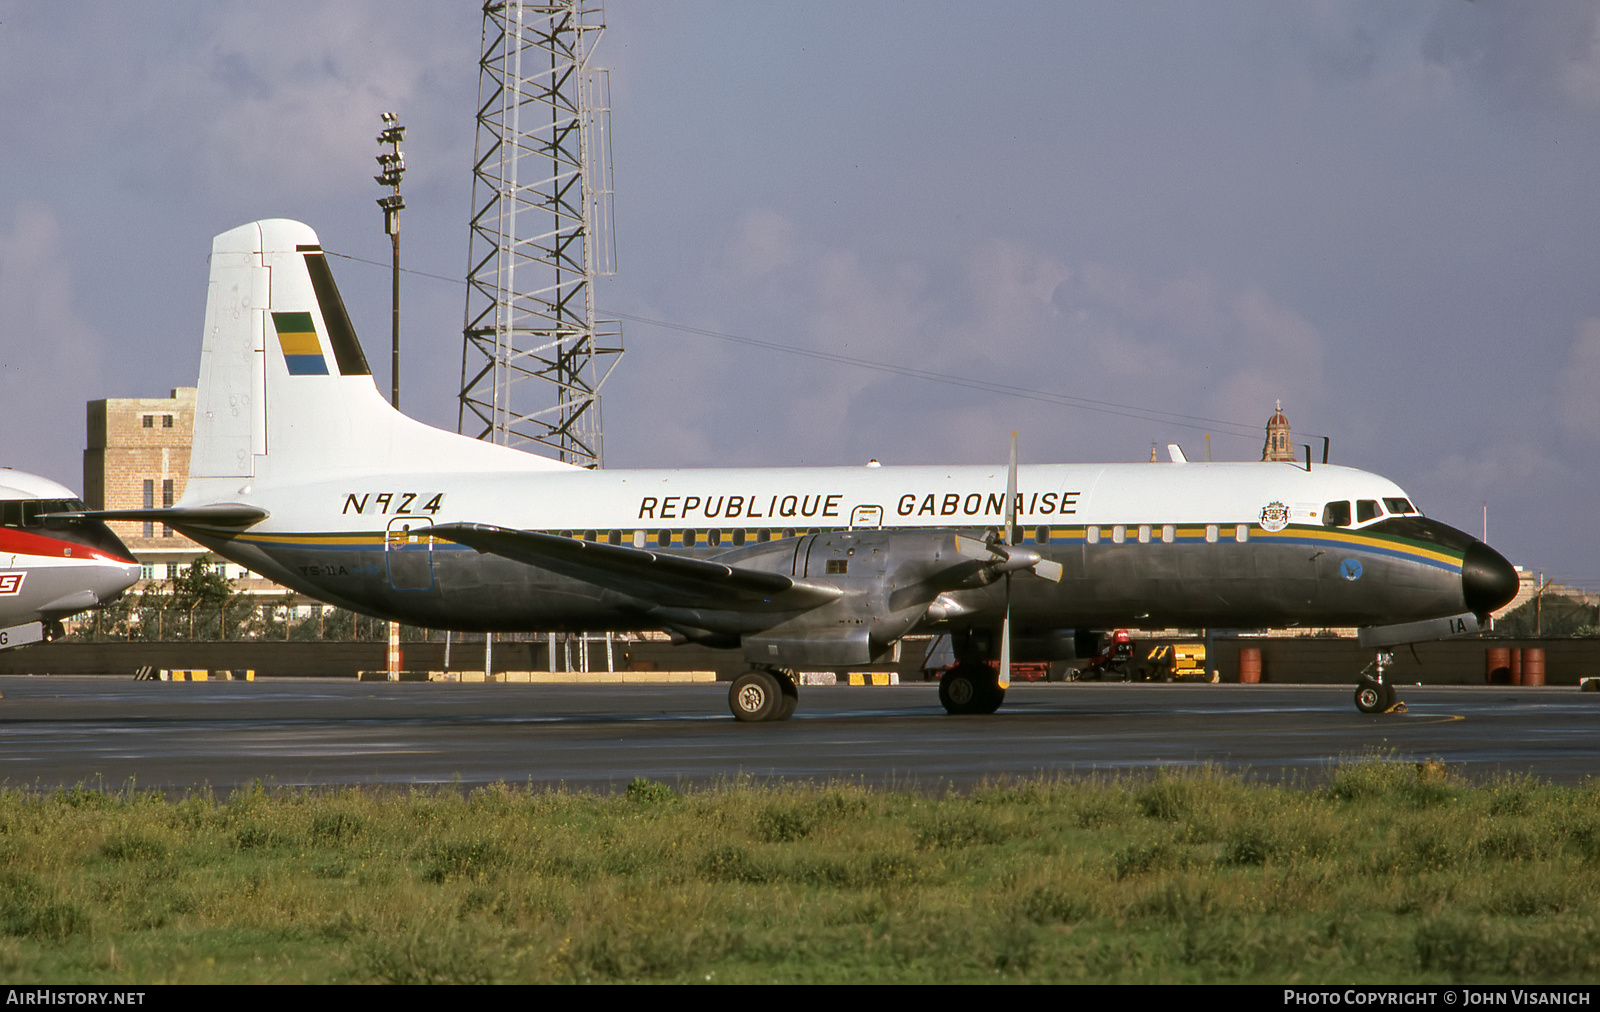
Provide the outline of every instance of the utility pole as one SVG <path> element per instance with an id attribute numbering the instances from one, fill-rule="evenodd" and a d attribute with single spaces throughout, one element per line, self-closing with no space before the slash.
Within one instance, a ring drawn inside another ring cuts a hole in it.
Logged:
<path id="1" fill-rule="evenodd" d="M 380 115 L 385 126 L 376 139 L 380 146 L 388 145 L 390 150 L 381 152 L 375 157 L 380 166 L 380 174 L 374 177 L 379 184 L 390 188 L 390 193 L 376 200 L 384 212 L 385 230 L 392 240 L 392 323 L 391 404 L 398 411 L 400 403 L 400 211 L 405 207 L 399 188 L 405 169 L 400 143 L 404 139 L 405 128 L 398 124 L 397 113 L 386 112 Z M 398 680 L 401 667 L 399 624 L 391 621 L 388 625 L 388 645 L 385 668 L 390 681 Z"/>
<path id="2" fill-rule="evenodd" d="M 392 406 L 398 410 L 400 402 L 400 212 L 405 206 L 400 191 L 400 185 L 405 169 L 402 152 L 398 146 L 405 136 L 405 127 L 398 124 L 396 113 L 386 112 L 380 115 L 385 126 L 376 139 L 380 145 L 389 145 L 391 150 L 381 152 L 376 157 L 382 171 L 374 178 L 380 185 L 390 187 L 392 192 L 376 201 L 385 213 L 385 231 L 392 239 Z"/>

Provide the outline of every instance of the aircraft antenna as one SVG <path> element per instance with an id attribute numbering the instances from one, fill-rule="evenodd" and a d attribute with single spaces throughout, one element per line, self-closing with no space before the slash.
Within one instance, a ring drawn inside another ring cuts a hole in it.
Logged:
<path id="1" fill-rule="evenodd" d="M 517 0 L 488 0 L 484 5 L 458 431 L 507 446 L 546 447 L 560 460 L 592 468 L 603 465 L 600 389 L 622 356 L 621 323 L 595 319 L 594 280 L 615 273 L 608 72 L 589 64 L 604 27 L 603 5 L 593 0 L 536 3 Z"/>

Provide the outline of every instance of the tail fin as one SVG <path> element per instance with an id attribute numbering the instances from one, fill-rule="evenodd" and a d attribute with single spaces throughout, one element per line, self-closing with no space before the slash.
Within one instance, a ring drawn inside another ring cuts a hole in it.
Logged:
<path id="1" fill-rule="evenodd" d="M 221 234 L 214 239 L 187 500 L 208 499 L 219 493 L 234 494 L 241 483 L 307 480 L 339 474 L 489 470 L 570 469 L 570 465 L 436 429 L 399 414 L 379 394 L 315 233 L 305 224 L 275 218 L 251 223 Z"/>

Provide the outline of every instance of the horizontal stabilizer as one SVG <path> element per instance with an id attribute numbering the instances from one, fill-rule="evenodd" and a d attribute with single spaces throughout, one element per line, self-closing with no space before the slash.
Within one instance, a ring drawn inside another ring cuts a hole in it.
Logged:
<path id="1" fill-rule="evenodd" d="M 85 511 L 46 514 L 45 517 L 58 517 L 66 519 L 83 518 L 103 520 L 142 521 L 160 522 L 175 528 L 186 526 L 234 528 L 247 528 L 268 518 L 270 513 L 261 507 L 236 503 L 220 503 L 200 506 L 136 509 Z"/>
<path id="2" fill-rule="evenodd" d="M 1476 634 L 1483 628 L 1472 613 L 1468 612 L 1445 618 L 1393 625 L 1365 627 L 1358 630 L 1358 642 L 1362 647 L 1374 648 L 1440 640 Z"/>
<path id="3" fill-rule="evenodd" d="M 737 611 L 783 611 L 812 608 L 837 599 L 843 593 L 836 587 L 797 580 L 781 574 L 740 568 L 713 561 L 657 553 L 642 549 L 590 542 L 536 532 L 473 524 L 445 524 L 413 531 L 417 535 L 429 535 L 590 583 L 667 607 L 687 608 L 704 607 Z"/>

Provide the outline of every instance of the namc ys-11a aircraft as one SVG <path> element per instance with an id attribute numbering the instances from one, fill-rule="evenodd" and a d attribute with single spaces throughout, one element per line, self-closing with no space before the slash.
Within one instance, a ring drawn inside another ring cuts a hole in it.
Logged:
<path id="1" fill-rule="evenodd" d="M 140 578 L 141 566 L 114 533 L 100 520 L 77 515 L 56 515 L 85 509 L 85 505 L 72 491 L 48 478 L 0 467 L 0 650 L 60 637 L 63 618 L 113 602 Z"/>
<path id="2" fill-rule="evenodd" d="M 314 231 L 295 221 L 265 219 L 219 235 L 212 252 L 190 477 L 182 501 L 164 510 L 100 512 L 89 516 L 161 520 L 228 559 L 322 601 L 380 618 L 459 631 L 667 630 L 676 640 L 741 650 L 750 667 L 730 687 L 730 708 L 741 721 L 785 719 L 799 699 L 794 671 L 868 666 L 910 633 L 949 633 L 958 662 L 941 677 L 940 700 L 950 713 L 992 713 L 1004 699 L 1011 659 L 1062 659 L 1077 630 L 1153 627 L 1361 626 L 1377 646 L 1478 631 L 1481 619 L 1514 596 L 1518 576 L 1504 558 L 1473 537 L 1423 516 L 1394 482 L 1356 469 L 1283 463 L 1188 463 L 1175 449 L 1172 463 L 1016 465 L 1014 442 L 1010 465 L 649 470 L 585 469 L 424 425 L 393 410 L 378 392 Z M 1358 688 L 1357 705 L 1374 712 L 1395 702 L 1381 670 Z"/>

